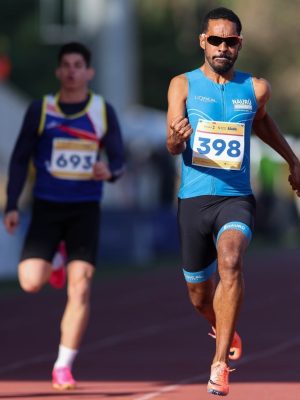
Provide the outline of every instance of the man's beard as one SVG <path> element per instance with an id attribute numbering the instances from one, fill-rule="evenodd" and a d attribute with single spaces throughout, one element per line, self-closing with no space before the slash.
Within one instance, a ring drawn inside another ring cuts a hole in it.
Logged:
<path id="1" fill-rule="evenodd" d="M 224 56 L 216 56 L 211 59 L 207 59 L 208 63 L 215 73 L 219 74 L 223 74 L 226 73 L 233 67 L 236 60 L 236 58 L 232 58 L 227 56 L 222 55 Z M 228 62 L 223 63 L 219 63 L 217 64 L 213 62 L 214 58 L 219 58 L 217 57 L 222 57 L 226 58 Z"/>

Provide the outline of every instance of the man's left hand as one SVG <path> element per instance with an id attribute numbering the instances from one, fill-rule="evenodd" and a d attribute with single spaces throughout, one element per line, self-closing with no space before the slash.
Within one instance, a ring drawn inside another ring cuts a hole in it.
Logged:
<path id="1" fill-rule="evenodd" d="M 94 164 L 93 169 L 93 179 L 98 180 L 108 180 L 112 178 L 112 174 L 106 163 L 105 163 L 102 161 L 98 161 Z"/>
<path id="2" fill-rule="evenodd" d="M 290 167 L 290 174 L 288 178 L 290 184 L 292 188 L 296 193 L 297 196 L 300 197 L 300 162 L 298 161 Z"/>

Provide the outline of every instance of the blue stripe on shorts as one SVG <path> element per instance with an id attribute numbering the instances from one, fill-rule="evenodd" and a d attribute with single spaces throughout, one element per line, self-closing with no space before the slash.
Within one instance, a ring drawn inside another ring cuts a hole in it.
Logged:
<path id="1" fill-rule="evenodd" d="M 197 272 L 190 272 L 183 269 L 184 277 L 185 275 L 185 280 L 190 283 L 199 283 L 203 282 L 207 280 L 216 272 L 217 268 L 217 261 L 215 260 L 207 267 Z"/>
<path id="2" fill-rule="evenodd" d="M 248 225 L 238 221 L 234 221 L 227 223 L 220 229 L 218 233 L 216 242 L 218 242 L 218 241 L 220 237 L 223 232 L 229 229 L 233 229 L 241 231 L 248 239 L 250 241 L 252 237 L 252 232 Z"/>

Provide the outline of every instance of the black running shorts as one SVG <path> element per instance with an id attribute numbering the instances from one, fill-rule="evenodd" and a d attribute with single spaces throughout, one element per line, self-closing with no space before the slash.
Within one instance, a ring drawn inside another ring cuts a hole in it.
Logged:
<path id="1" fill-rule="evenodd" d="M 68 262 L 76 260 L 86 261 L 94 266 L 96 265 L 96 260 L 99 236 L 100 210 L 99 202 L 59 203 L 36 199 L 33 204 L 31 222 L 25 240 L 21 256 L 21 260 L 32 258 L 41 258 L 49 262 L 51 262 L 61 240 L 65 241 Z"/>
<path id="2" fill-rule="evenodd" d="M 184 199 L 179 199 L 178 210 L 178 220 L 181 244 L 181 248 L 183 267 L 186 280 L 193 282 L 200 282 L 208 279 L 216 269 L 216 261 L 217 257 L 216 246 L 218 235 L 228 228 L 237 229 L 243 232 L 250 240 L 254 225 L 254 217 L 256 205 L 255 199 L 252 194 L 247 196 L 201 196 Z"/>

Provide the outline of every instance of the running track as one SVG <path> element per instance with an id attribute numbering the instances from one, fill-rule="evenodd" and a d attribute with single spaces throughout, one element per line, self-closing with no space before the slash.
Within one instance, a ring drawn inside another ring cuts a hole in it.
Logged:
<path id="1" fill-rule="evenodd" d="M 176 400 L 213 400 L 218 397 L 206 394 L 206 385 L 214 344 L 212 339 L 207 335 L 208 326 L 196 313 L 188 302 L 184 282 L 176 266 L 144 271 L 131 276 L 97 279 L 93 288 L 92 318 L 81 352 L 73 371 L 80 384 L 76 391 L 58 392 L 52 390 L 49 380 L 52 364 L 55 358 L 58 338 L 57 328 L 65 300 L 65 294 L 48 289 L 36 295 L 24 294 L 1 296 L 1 318 L 0 335 L 1 343 L 0 366 L 0 399 L 49 400 L 53 399 Z M 275 250 L 248 256 L 245 268 L 246 296 L 239 324 L 239 331 L 244 340 L 244 357 L 231 367 L 236 367 L 236 371 L 232 373 L 229 400 L 300 400 L 300 250 L 281 250 Z"/>

